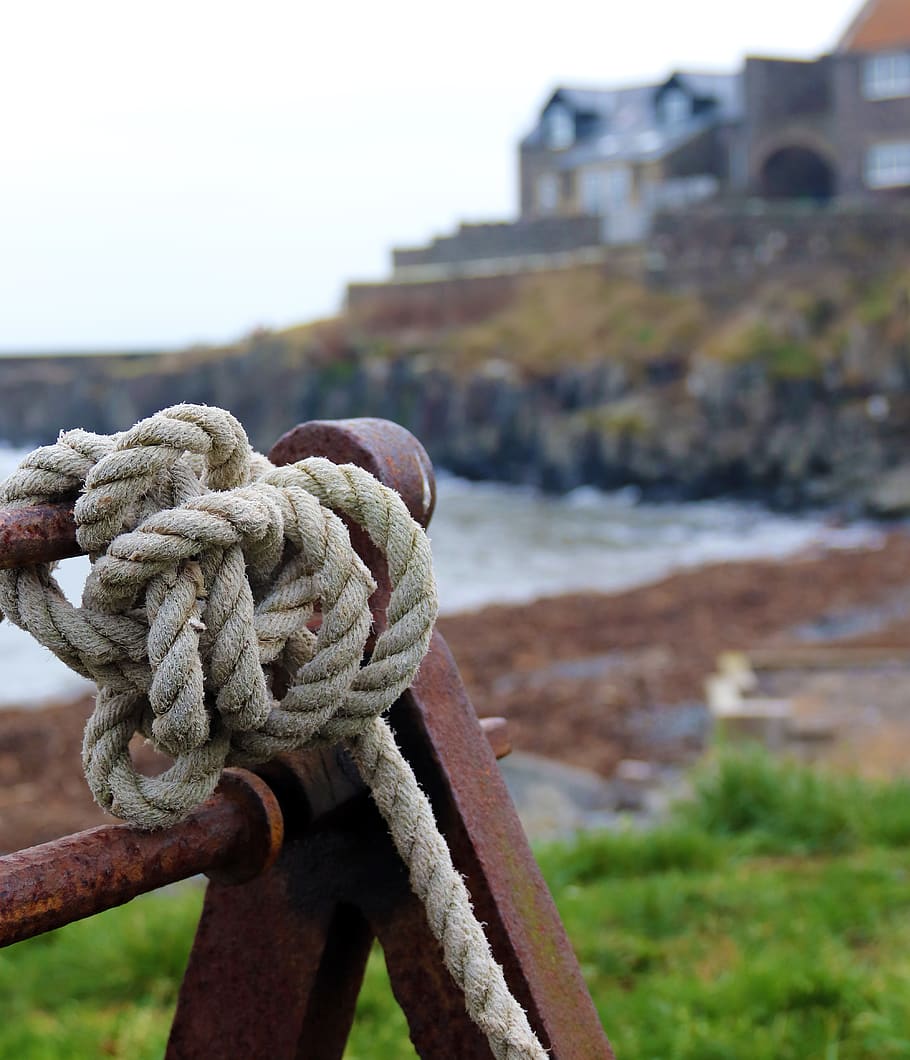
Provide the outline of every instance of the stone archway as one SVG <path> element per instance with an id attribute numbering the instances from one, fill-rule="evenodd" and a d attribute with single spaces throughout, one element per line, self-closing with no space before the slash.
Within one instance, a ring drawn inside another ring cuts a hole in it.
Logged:
<path id="1" fill-rule="evenodd" d="M 824 155 L 813 149 L 805 146 L 792 145 L 778 148 L 768 155 L 760 170 L 760 187 L 762 197 L 772 199 L 808 199 L 818 202 L 826 202 L 834 196 L 836 189 L 836 176 L 834 168 Z"/>

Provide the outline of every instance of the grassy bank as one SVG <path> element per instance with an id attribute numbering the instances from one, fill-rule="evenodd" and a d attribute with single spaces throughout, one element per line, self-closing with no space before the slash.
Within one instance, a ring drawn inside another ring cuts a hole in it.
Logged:
<path id="1" fill-rule="evenodd" d="M 664 828 L 651 834 L 592 835 L 538 853 L 601 1016 L 621 1060 L 780 1060 L 815 1057 L 834 1060 L 910 1057 L 910 786 L 876 786 L 826 778 L 750 756 L 726 757 L 698 778 L 695 798 Z M 0 953 L 0 1056 L 35 1058 L 114 1056 L 159 1057 L 202 896 L 189 886 L 167 895 L 153 897 Z M 393 1060 L 411 1055 L 402 1016 L 392 1002 L 379 954 L 373 954 L 348 1055 L 359 1060 Z"/>

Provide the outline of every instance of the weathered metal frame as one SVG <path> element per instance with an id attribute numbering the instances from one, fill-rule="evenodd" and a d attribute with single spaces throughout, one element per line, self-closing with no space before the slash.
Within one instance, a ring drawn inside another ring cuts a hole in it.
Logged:
<path id="1" fill-rule="evenodd" d="M 206 871 L 211 881 L 177 1005 L 167 1051 L 170 1060 L 212 1057 L 333 1060 L 343 1055 L 368 955 L 375 938 L 382 945 L 393 991 L 407 1018 L 412 1041 L 420 1057 L 489 1058 L 489 1046 L 470 1021 L 386 829 L 344 750 L 336 748 L 280 756 L 254 772 L 227 770 L 216 795 L 179 825 L 146 834 L 126 825 L 105 826 L 0 858 L 0 946 L 104 910 L 172 881 Z M 437 632 L 416 681 L 389 714 L 396 737 L 428 796 L 506 979 L 550 1055 L 565 1060 L 596 1060 L 613 1056 L 557 913 L 534 859 L 495 761 L 509 747 L 501 720 L 478 721 L 447 646 Z M 414 517 L 426 526 L 436 501 L 432 466 L 422 446 L 405 430 L 382 419 L 305 423 L 282 437 L 269 454 L 276 464 L 316 455 L 362 465 L 401 494 Z M 71 507 L 64 504 L 0 511 L 0 568 L 77 555 Z M 352 526 L 352 540 L 374 573 L 379 587 L 370 602 L 379 625 L 390 590 L 383 561 L 361 531 Z"/>

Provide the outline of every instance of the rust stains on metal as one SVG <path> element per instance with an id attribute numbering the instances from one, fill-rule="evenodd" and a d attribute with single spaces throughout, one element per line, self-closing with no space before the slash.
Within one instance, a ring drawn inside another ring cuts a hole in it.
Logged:
<path id="1" fill-rule="evenodd" d="M 406 880 L 402 880 L 397 890 L 397 900 L 375 910 L 372 923 L 382 948 L 394 996 L 407 1017 L 410 1037 L 419 1057 L 456 1057 L 460 1060 L 489 1060 L 492 1051 L 484 1035 L 467 1016 L 464 999 L 439 956 L 439 946 L 429 928 L 425 910 L 410 890 Z"/>
<path id="2" fill-rule="evenodd" d="M 310 456 L 323 456 L 337 463 L 354 463 L 368 471 L 385 484 L 400 494 L 413 518 L 423 526 L 427 526 L 432 516 L 436 501 L 435 478 L 431 461 L 424 448 L 414 435 L 396 423 L 379 418 L 358 418 L 332 421 L 312 421 L 298 425 L 279 439 L 268 454 L 272 462 L 281 465 L 292 463 Z"/>
<path id="3" fill-rule="evenodd" d="M 489 743 L 492 751 L 497 760 L 507 757 L 512 752 L 512 747 L 507 719 L 503 717 L 493 716 L 479 719 L 481 728 Z"/>
<path id="4" fill-rule="evenodd" d="M 464 1000 L 441 960 L 439 949 L 382 820 L 342 751 L 326 749 L 284 756 L 262 768 L 284 809 L 288 837 L 281 855 L 271 870 L 242 888 L 211 887 L 181 993 L 167 1055 L 175 1060 L 240 1053 L 255 1060 L 296 1060 L 304 1056 L 341 1060 L 370 940 L 375 934 L 383 948 L 394 994 L 407 1016 L 411 1038 L 420 1056 L 489 1060 L 489 1045 L 467 1016 Z M 494 759 L 444 642 L 436 637 L 417 686 L 393 707 L 390 722 L 432 803 L 460 871 L 465 872 L 475 905 L 510 984 L 552 1056 L 564 1060 L 608 1060 L 612 1055 L 569 944 L 515 814 Z M 342 1032 L 319 1015 L 330 1010 Z"/>
<path id="5" fill-rule="evenodd" d="M 336 833 L 317 832 L 288 843 L 273 869 L 244 887 L 210 885 L 178 1000 L 166 1054 L 167 1060 L 208 1060 L 212 1057 L 242 1057 L 246 1060 L 342 1060 L 373 935 L 357 909 L 339 903 L 338 880 L 343 876 Z"/>
<path id="6" fill-rule="evenodd" d="M 215 796 L 192 812 L 183 822 L 165 831 L 145 832 L 128 825 L 103 826 L 0 858 L 0 945 L 8 945 L 127 902 L 138 895 L 205 871 L 218 878 L 242 883 L 268 868 L 280 850 L 284 830 L 277 801 L 265 782 L 243 770 L 229 770 Z"/>
<path id="7" fill-rule="evenodd" d="M 0 570 L 49 562 L 79 555 L 80 550 L 76 540 L 76 530 L 72 503 L 61 502 L 17 508 L 0 508 Z"/>
<path id="8" fill-rule="evenodd" d="M 423 527 L 427 526 L 432 516 L 436 501 L 435 477 L 430 459 L 420 442 L 406 429 L 390 421 L 370 418 L 332 421 L 312 421 L 299 425 L 281 437 L 269 452 L 269 458 L 277 465 L 293 463 L 311 456 L 321 456 L 340 464 L 353 463 L 367 470 L 384 484 L 399 493 L 413 518 Z M 386 611 L 391 591 L 385 559 L 359 526 L 345 519 L 353 546 L 373 575 L 378 587 L 369 600 L 376 632 L 384 628 Z"/>
<path id="9" fill-rule="evenodd" d="M 274 869 L 245 888 L 210 891 L 181 996 L 167 1056 L 201 1058 L 242 1041 L 244 1055 L 278 1060 L 314 1056 L 330 1060 L 341 1058 L 365 951 L 374 932 L 384 948 L 393 990 L 406 1015 L 413 1043 L 422 1057 L 489 1058 L 489 1046 L 466 1015 L 463 999 L 441 962 L 439 950 L 382 821 L 338 749 L 283 757 L 262 769 L 285 809 L 290 839 Z M 495 754 L 507 752 L 508 737 L 502 721 L 478 722 L 445 643 L 437 635 L 415 685 L 392 709 L 390 723 L 432 802 L 459 869 L 467 875 L 475 906 L 510 983 L 546 1047 L 561 1060 L 608 1060 L 612 1054 L 548 891 L 536 865 L 495 762 Z M 274 463 L 294 462 L 311 454 L 358 463 L 401 492 L 414 515 L 425 523 L 431 513 L 413 455 L 414 439 L 405 433 L 395 460 L 383 462 L 385 424 L 365 429 L 359 422 L 306 424 L 287 434 L 269 454 Z M 381 585 L 373 602 L 379 622 L 388 584 L 383 564 L 369 542 L 352 527 L 352 540 Z M 325 1005 L 340 1015 L 346 1034 L 324 1041 L 313 1013 Z M 262 1006 L 267 1035 L 253 1035 L 242 1013 Z M 252 919 L 266 934 L 252 938 L 242 927 Z M 214 971 L 228 966 L 227 982 Z"/>
<path id="10" fill-rule="evenodd" d="M 254 879 L 270 868 L 279 855 L 284 839 L 284 819 L 276 795 L 265 781 L 252 772 L 236 768 L 223 771 L 215 796 L 241 809 L 240 824 L 242 831 L 236 835 L 230 846 L 216 862 L 204 870 L 209 879 L 227 885 L 239 885 Z"/>

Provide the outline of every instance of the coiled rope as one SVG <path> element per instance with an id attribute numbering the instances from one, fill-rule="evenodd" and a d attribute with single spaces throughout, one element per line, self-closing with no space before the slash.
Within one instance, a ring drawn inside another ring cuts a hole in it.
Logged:
<path id="1" fill-rule="evenodd" d="M 387 823 L 470 1015 L 486 1036 L 498 1060 L 522 1060 L 546 1056 L 496 964 L 431 809 L 382 715 L 411 683 L 427 650 L 438 608 L 429 542 L 398 496 L 362 469 L 314 457 L 280 469 L 252 450 L 241 424 L 224 409 L 184 404 L 166 409 L 111 437 L 74 429 L 29 454 L 0 489 L 0 503 L 17 507 L 80 495 L 75 507 L 79 545 L 93 560 L 80 608 L 68 603 L 47 564 L 0 572 L 0 614 L 27 631 L 73 669 L 96 682 L 99 694 L 84 736 L 83 768 L 94 797 L 105 809 L 143 828 L 167 827 L 213 793 L 225 764 L 254 765 L 282 752 L 343 742 Z M 384 627 L 367 662 L 362 659 L 372 624 L 368 601 L 375 586 L 339 515 L 360 524 L 387 560 L 392 590 Z M 137 731 L 173 759 L 173 765 L 157 778 L 137 773 L 128 746 Z M 288 692 L 277 702 L 270 691 L 280 673 L 288 679 Z M 315 633 L 306 626 L 318 605 L 322 621 Z"/>

